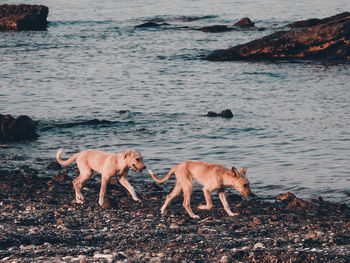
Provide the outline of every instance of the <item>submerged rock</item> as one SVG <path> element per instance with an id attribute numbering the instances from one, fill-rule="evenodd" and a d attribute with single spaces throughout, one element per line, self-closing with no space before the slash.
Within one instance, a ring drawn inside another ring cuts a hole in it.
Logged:
<path id="1" fill-rule="evenodd" d="M 225 25 L 212 25 L 214 26 L 210 26 L 202 27 L 195 30 L 198 30 L 203 32 L 216 33 L 231 31 L 232 29 Z"/>
<path id="2" fill-rule="evenodd" d="M 155 22 L 149 21 L 150 22 L 146 22 L 139 25 L 135 26 L 135 28 L 146 28 L 155 27 L 159 27 L 164 25 L 168 25 L 169 24 L 165 23 L 160 24 Z"/>
<path id="3" fill-rule="evenodd" d="M 303 21 L 288 25 L 293 27 L 303 25 L 303 27 L 287 31 L 280 31 L 269 35 L 259 39 L 224 50 L 215 51 L 205 58 L 210 61 L 224 61 L 247 60 L 275 60 L 298 59 L 311 59 L 334 60 L 350 60 L 350 13 L 346 12 L 341 14 L 323 19 Z"/>
<path id="4" fill-rule="evenodd" d="M 211 117 L 217 117 L 232 118 L 233 116 L 232 111 L 228 109 L 227 109 L 225 110 L 224 110 L 220 113 L 212 112 L 214 111 L 209 111 L 206 116 Z"/>
<path id="5" fill-rule="evenodd" d="M 44 30 L 47 26 L 47 18 L 49 10 L 48 7 L 41 5 L 26 5 L 22 4 L 18 5 L 9 5 L 5 4 L 0 6 L 0 30 Z"/>

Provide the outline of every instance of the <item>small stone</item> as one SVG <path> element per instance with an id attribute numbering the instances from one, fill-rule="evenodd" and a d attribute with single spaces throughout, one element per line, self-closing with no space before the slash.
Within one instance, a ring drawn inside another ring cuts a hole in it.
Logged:
<path id="1" fill-rule="evenodd" d="M 219 262 L 224 263 L 229 263 L 230 261 L 228 257 L 229 256 L 222 256 L 221 261 Z"/>
<path id="2" fill-rule="evenodd" d="M 212 253 L 213 252 L 213 248 L 207 248 L 206 251 L 208 253 Z"/>
<path id="3" fill-rule="evenodd" d="M 173 242 L 170 242 L 170 244 L 169 242 L 167 246 L 170 247 L 177 247 L 178 246 L 177 243 Z"/>
<path id="4" fill-rule="evenodd" d="M 105 198 L 102 205 L 102 208 L 106 209 L 110 209 L 112 207 L 111 200 L 110 202 L 109 198 Z"/>
<path id="5" fill-rule="evenodd" d="M 312 239 L 316 237 L 316 234 L 314 232 L 310 232 L 306 234 L 305 237 L 307 239 Z"/>
<path id="6" fill-rule="evenodd" d="M 261 249 L 265 248 L 264 244 L 263 244 L 259 242 L 255 244 L 253 248 L 253 250 Z"/>

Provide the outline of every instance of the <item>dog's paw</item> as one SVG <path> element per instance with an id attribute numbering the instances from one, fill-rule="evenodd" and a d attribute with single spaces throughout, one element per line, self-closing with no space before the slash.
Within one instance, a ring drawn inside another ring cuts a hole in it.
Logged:
<path id="1" fill-rule="evenodd" d="M 149 174 L 151 175 L 155 174 L 151 171 L 153 170 L 148 170 Z"/>
<path id="2" fill-rule="evenodd" d="M 84 198 L 81 194 L 80 196 L 76 196 L 76 203 L 81 204 L 85 203 L 84 202 Z"/>
<path id="3" fill-rule="evenodd" d="M 231 212 L 227 214 L 230 216 L 236 216 L 240 214 L 236 213 Z"/>
<path id="4" fill-rule="evenodd" d="M 193 219 L 197 219 L 201 218 L 197 215 L 195 214 L 191 216 Z"/>

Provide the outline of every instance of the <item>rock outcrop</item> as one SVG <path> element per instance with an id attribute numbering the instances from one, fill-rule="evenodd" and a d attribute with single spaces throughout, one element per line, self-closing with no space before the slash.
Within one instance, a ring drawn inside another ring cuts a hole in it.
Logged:
<path id="1" fill-rule="evenodd" d="M 18 5 L 9 5 L 5 4 L 0 6 L 0 30 L 41 30 L 46 29 L 47 25 L 47 18 L 49 10 L 48 7 L 41 5 L 26 5 L 22 4 Z"/>
<path id="2" fill-rule="evenodd" d="M 304 21 L 300 21 L 287 26 L 298 28 L 287 31 L 280 31 L 269 35 L 259 39 L 224 50 L 215 51 L 205 58 L 210 61 L 224 61 L 247 60 L 279 60 L 302 59 L 337 60 L 350 60 L 350 13 L 346 12 L 341 14 L 323 19 L 312 19 Z"/>
<path id="3" fill-rule="evenodd" d="M 248 18 L 247 17 L 240 19 L 236 24 L 235 22 L 234 26 L 243 27 L 253 27 L 254 25 L 254 23 Z"/>
<path id="4" fill-rule="evenodd" d="M 12 139 L 16 140 L 27 139 L 32 139 L 37 137 L 38 135 L 36 134 L 37 122 L 33 121 L 32 119 L 25 115 L 22 115 L 16 118 L 10 115 L 1 115 L 0 113 L 0 140 L 7 140 Z"/>
<path id="5" fill-rule="evenodd" d="M 209 117 L 220 117 L 229 118 L 233 118 L 233 114 L 231 110 L 227 109 L 225 110 L 224 110 L 220 113 L 212 112 L 214 111 L 209 111 L 206 116 Z"/>

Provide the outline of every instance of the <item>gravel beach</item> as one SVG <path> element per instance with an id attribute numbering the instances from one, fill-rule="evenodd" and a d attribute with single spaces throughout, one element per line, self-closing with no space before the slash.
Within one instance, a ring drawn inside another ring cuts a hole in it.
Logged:
<path id="1" fill-rule="evenodd" d="M 177 197 L 169 207 L 166 216 L 161 216 L 159 210 L 168 192 L 156 183 L 142 185 L 136 188 L 145 190 L 138 193 L 143 203 L 134 202 L 127 192 L 116 180 L 112 180 L 108 186 L 107 194 L 108 198 L 101 209 L 98 205 L 99 184 L 97 175 L 84 185 L 83 192 L 86 201 L 83 205 L 75 204 L 72 180 L 76 175 L 76 168 L 63 169 L 53 163 L 47 167 L 52 170 L 53 177 L 38 177 L 39 171 L 29 167 L 20 167 L 13 170 L 0 169 L 0 210 L 0 261 L 5 262 L 350 262 L 350 208 L 344 204 L 327 202 L 320 197 L 314 200 L 302 200 L 292 195 L 286 195 L 284 200 L 266 200 L 262 197 L 251 199 L 243 199 L 232 190 L 227 191 L 228 200 L 233 211 L 240 214 L 231 218 L 226 214 L 218 198 L 214 198 L 214 208 L 210 211 L 200 211 L 195 207 L 205 201 L 201 190 L 195 190 L 192 196 L 192 207 L 200 217 L 200 220 L 191 219 L 182 206 L 182 197 Z"/>

